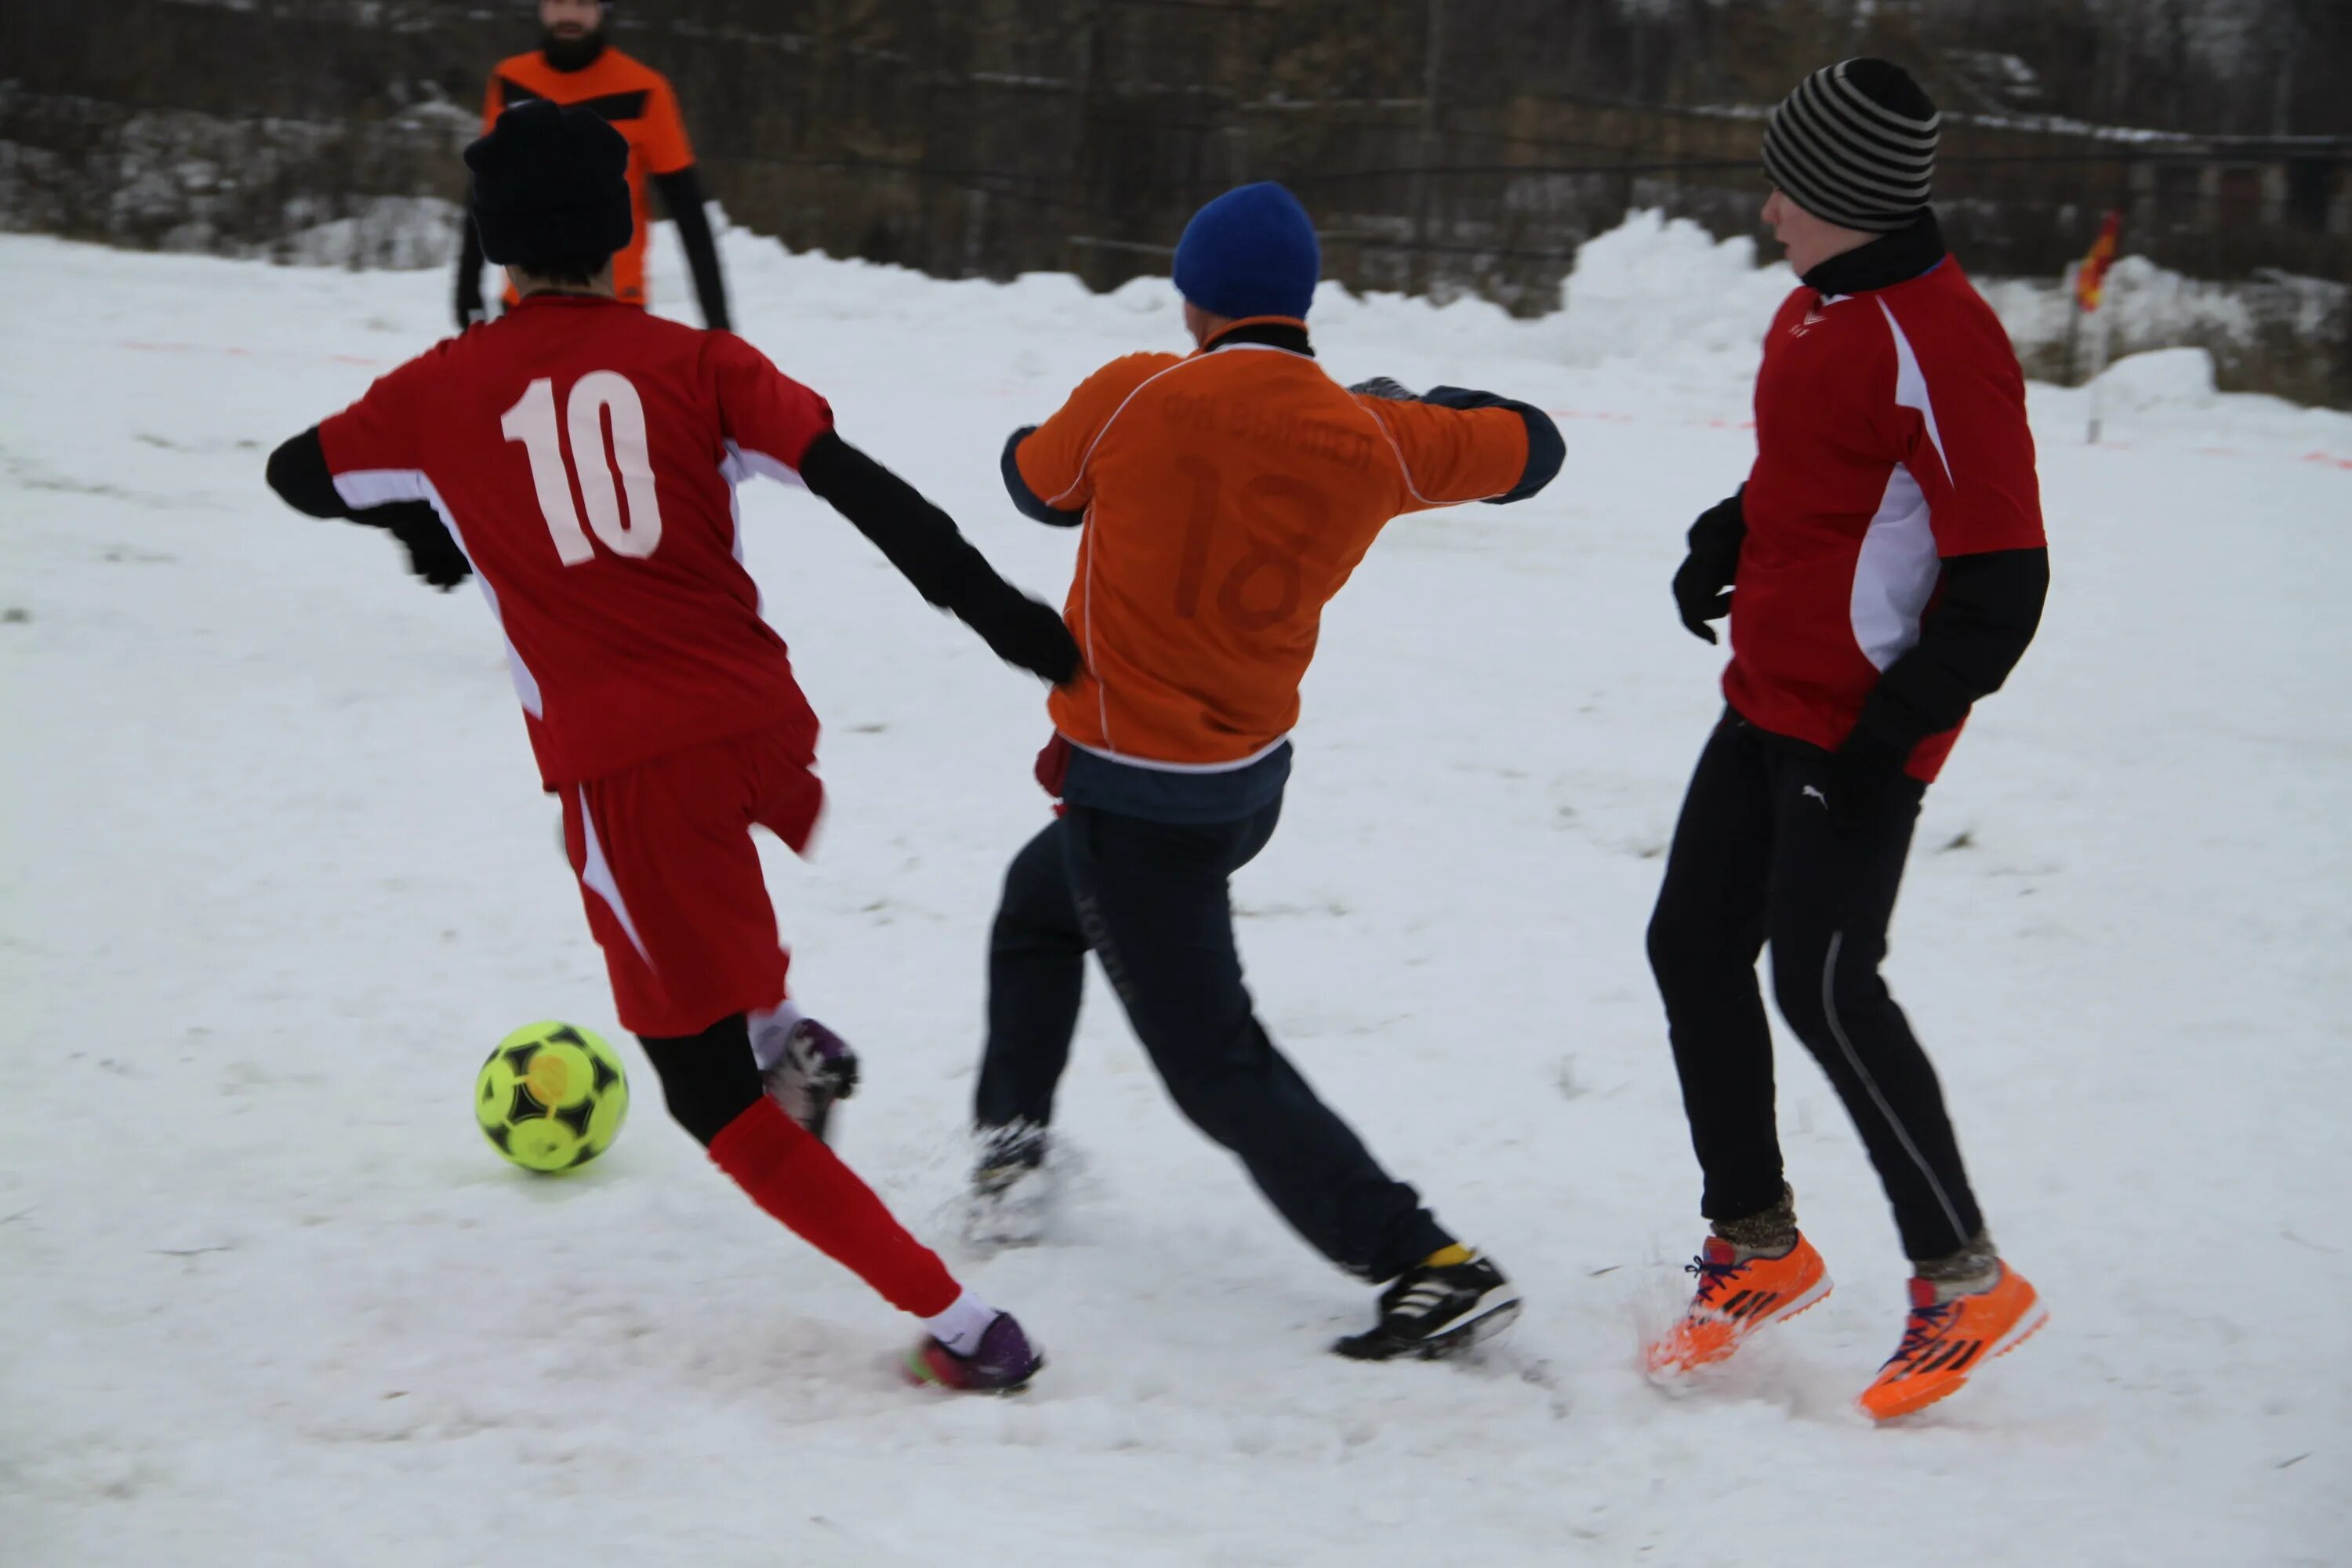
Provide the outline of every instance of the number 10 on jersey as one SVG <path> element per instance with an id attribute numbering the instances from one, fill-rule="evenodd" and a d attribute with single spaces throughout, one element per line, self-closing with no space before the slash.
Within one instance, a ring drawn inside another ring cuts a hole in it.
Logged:
<path id="1" fill-rule="evenodd" d="M 501 419 L 505 439 L 525 445 L 539 503 L 561 561 L 569 567 L 593 560 L 596 552 L 581 523 L 565 460 L 563 437 L 567 434 L 581 500 L 594 535 L 616 554 L 639 559 L 651 556 L 661 542 L 662 524 L 641 396 L 626 377 L 614 371 L 599 371 L 582 376 L 572 386 L 566 403 L 564 430 L 559 431 L 551 379 L 537 378 Z M 604 421 L 611 420 L 611 461 L 606 459 Z"/>

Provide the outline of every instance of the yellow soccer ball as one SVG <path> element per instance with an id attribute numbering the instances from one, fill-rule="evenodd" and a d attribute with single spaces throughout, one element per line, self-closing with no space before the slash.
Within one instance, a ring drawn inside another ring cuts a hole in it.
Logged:
<path id="1" fill-rule="evenodd" d="M 492 1051 L 478 1075 L 474 1104 L 478 1126 L 493 1147 L 510 1163 L 539 1173 L 557 1173 L 578 1168 L 602 1153 L 616 1137 L 625 1116 L 629 1096 L 622 1063 L 608 1043 L 593 1032 L 558 1021 L 542 1021 L 515 1030 Z"/>

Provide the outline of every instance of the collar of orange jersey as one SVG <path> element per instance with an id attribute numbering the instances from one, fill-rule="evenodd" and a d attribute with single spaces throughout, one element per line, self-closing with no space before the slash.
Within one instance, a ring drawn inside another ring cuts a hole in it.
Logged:
<path id="1" fill-rule="evenodd" d="M 1203 354 L 1232 346 L 1249 345 L 1275 348 L 1313 359 L 1307 324 L 1302 319 L 1281 316 L 1264 316 L 1238 319 L 1201 346 Z"/>

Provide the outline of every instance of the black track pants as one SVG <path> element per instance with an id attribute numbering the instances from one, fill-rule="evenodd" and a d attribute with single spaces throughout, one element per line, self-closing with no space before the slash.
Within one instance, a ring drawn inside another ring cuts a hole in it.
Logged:
<path id="1" fill-rule="evenodd" d="M 982 1128 L 1049 1120 L 1078 1010 L 1086 953 L 1096 952 L 1172 1100 L 1204 1133 L 1239 1157 L 1265 1197 L 1301 1236 L 1337 1264 L 1362 1277 L 1383 1281 L 1452 1242 L 1408 1185 L 1391 1178 L 1276 1048 L 1254 1014 L 1234 941 L 1227 879 L 1260 853 L 1275 829 L 1278 805 L 1236 823 L 1165 824 L 1074 805 L 1018 854 L 1008 874 L 990 951 L 989 1036 L 974 1107 Z"/>
<path id="2" fill-rule="evenodd" d="M 1859 828 L 1832 825 L 1825 806 L 1825 752 L 1764 732 L 1728 712 L 1707 742 L 1689 786 L 1648 934 L 1649 956 L 1663 998 L 1695 1147 L 1705 1178 L 1702 1212 L 1708 1219 L 1736 1219 L 1770 1207 L 1782 1190 L 1770 1039 L 1755 969 L 1761 949 L 1770 946 L 1774 1000 L 1787 1023 L 1817 1059 L 1856 1124 L 1891 1201 L 1908 1258 L 1936 1258 L 1961 1247 L 1982 1226 L 1933 1069 L 1878 972 L 1924 786 L 1905 780 L 1875 822 Z"/>

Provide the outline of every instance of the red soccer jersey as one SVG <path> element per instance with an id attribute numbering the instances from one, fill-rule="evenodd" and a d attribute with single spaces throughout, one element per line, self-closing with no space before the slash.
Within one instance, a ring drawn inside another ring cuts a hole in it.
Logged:
<path id="1" fill-rule="evenodd" d="M 803 726 L 813 745 L 816 721 L 793 675 L 784 642 L 761 617 L 758 591 L 740 560 L 733 486 L 750 472 L 792 480 L 809 445 L 833 426 L 829 406 L 734 334 L 690 329 L 608 299 L 542 295 L 437 346 L 378 380 L 355 405 L 322 423 L 319 437 L 340 496 L 353 508 L 420 498 L 433 504 L 467 554 L 501 629 L 544 783 L 552 786 L 605 775 L 679 749 L 768 728 Z"/>
<path id="2" fill-rule="evenodd" d="M 1914 279 L 1859 295 L 1826 297 L 1801 287 L 1781 306 L 1766 340 L 1755 399 L 1758 456 L 1741 501 L 1747 529 L 1734 585 L 1726 695 L 1734 709 L 1758 727 L 1833 750 L 1847 738 L 1881 672 L 1916 642 L 1946 558 L 2045 545 L 2021 372 L 2002 326 L 1952 258 Z M 1932 781 L 1958 734 L 1958 727 L 1923 741 L 1909 759 L 1912 776 Z"/>

